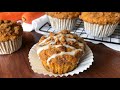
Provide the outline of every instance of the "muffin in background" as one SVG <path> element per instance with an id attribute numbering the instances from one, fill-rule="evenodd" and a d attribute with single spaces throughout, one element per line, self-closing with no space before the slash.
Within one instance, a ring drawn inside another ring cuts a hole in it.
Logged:
<path id="1" fill-rule="evenodd" d="M 106 37 L 111 35 L 111 33 L 112 35 L 117 26 L 120 21 L 120 13 L 118 12 L 82 12 L 80 16 L 78 17 L 84 21 L 84 26 L 86 33 L 92 36 L 97 37 Z"/>
<path id="2" fill-rule="evenodd" d="M 62 30 L 62 31 L 55 34 L 54 33 L 50 33 L 50 35 L 48 37 L 42 36 L 40 40 L 37 45 L 38 45 L 37 52 L 38 56 L 39 56 L 42 63 L 46 70 L 55 74 L 63 74 L 71 71 L 75 69 L 80 61 L 81 61 L 81 57 L 84 55 L 86 44 L 84 40 L 75 34 L 71 34 L 70 31 L 66 30 Z"/>
<path id="3" fill-rule="evenodd" d="M 0 20 L 0 55 L 6 54 L 10 54 L 16 51 L 21 47 L 22 43 L 22 37 L 23 31 L 22 26 L 18 23 L 13 21 L 7 20 Z"/>
<path id="4" fill-rule="evenodd" d="M 64 30 L 73 30 L 74 27 L 76 23 L 76 19 L 79 18 L 80 12 L 46 12 L 46 14 L 47 14 L 51 24 L 52 28 L 57 31 Z"/>

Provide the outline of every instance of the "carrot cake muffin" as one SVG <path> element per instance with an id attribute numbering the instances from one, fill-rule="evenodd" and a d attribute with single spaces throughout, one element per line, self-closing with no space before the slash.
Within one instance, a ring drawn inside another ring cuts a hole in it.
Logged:
<path id="1" fill-rule="evenodd" d="M 82 12 L 80 16 L 79 15 L 80 19 L 82 19 L 84 22 L 84 26 L 86 33 L 90 34 L 91 36 L 100 37 L 106 37 L 111 35 L 114 31 L 120 20 L 120 13 L 118 12 Z"/>
<path id="2" fill-rule="evenodd" d="M 71 71 L 75 69 L 80 61 L 82 56 L 84 55 L 86 44 L 84 40 L 82 39 L 84 38 L 79 37 L 75 34 L 71 34 L 70 31 L 66 30 L 63 30 L 57 33 L 58 34 L 50 33 L 50 35 L 48 37 L 44 36 L 42 36 L 37 45 L 38 45 L 37 52 L 37 53 L 40 58 L 40 61 L 41 59 L 43 65 L 47 71 L 57 74 L 63 74 Z"/>
<path id="3" fill-rule="evenodd" d="M 0 54 L 10 54 L 16 51 L 21 47 L 22 43 L 22 35 L 23 31 L 22 27 L 19 23 L 8 20 L 0 20 Z"/>
<path id="4" fill-rule="evenodd" d="M 52 28 L 57 31 L 64 30 L 72 30 L 74 27 L 76 23 L 76 19 L 79 18 L 80 12 L 46 12 L 46 14 L 47 14 L 51 24 Z"/>

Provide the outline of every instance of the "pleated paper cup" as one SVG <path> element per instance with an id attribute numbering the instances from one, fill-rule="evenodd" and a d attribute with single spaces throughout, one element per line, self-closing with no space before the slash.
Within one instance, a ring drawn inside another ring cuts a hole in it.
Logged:
<path id="1" fill-rule="evenodd" d="M 111 33 L 112 35 L 115 30 L 118 24 L 119 23 L 113 24 L 108 24 L 104 25 L 94 24 L 87 22 L 84 21 L 84 27 L 87 34 L 95 37 L 107 37 L 111 35 Z"/>
<path id="2" fill-rule="evenodd" d="M 64 30 L 73 30 L 73 29 L 75 26 L 77 18 L 71 19 L 62 19 L 54 18 L 50 16 L 48 16 L 50 22 L 53 29 L 57 31 Z"/>
<path id="3" fill-rule="evenodd" d="M 37 54 L 37 45 L 36 44 L 30 49 L 29 54 L 28 56 L 31 68 L 35 73 L 46 75 L 50 76 L 59 77 L 57 76 L 61 77 L 66 76 L 67 78 L 68 75 L 73 76 L 75 74 L 79 74 L 79 73 L 84 71 L 88 69 L 89 67 L 90 69 L 91 64 L 92 66 L 93 60 L 93 54 L 90 48 L 87 46 L 86 47 L 85 53 L 81 59 L 81 62 L 78 64 L 77 69 L 76 67 L 73 71 L 63 74 L 53 74 L 53 73 L 46 70 L 42 64 L 42 62 Z"/>
<path id="4" fill-rule="evenodd" d="M 0 42 L 0 55 L 9 54 L 10 54 L 16 51 L 21 47 L 22 43 L 22 36 L 19 37 L 13 40 L 9 40 L 4 42 Z"/>

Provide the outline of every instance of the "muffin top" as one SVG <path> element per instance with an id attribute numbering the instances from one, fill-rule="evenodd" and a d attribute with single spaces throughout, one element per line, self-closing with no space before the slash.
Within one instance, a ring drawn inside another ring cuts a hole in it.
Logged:
<path id="1" fill-rule="evenodd" d="M 46 14 L 52 17 L 60 19 L 71 19 L 79 17 L 80 13 L 81 12 L 46 12 Z"/>
<path id="2" fill-rule="evenodd" d="M 0 20 L 0 41 L 3 42 L 9 40 L 13 40 L 22 35 L 23 31 L 21 24 L 13 21 L 7 20 Z"/>
<path id="3" fill-rule="evenodd" d="M 105 25 L 106 24 L 114 24 L 119 23 L 120 19 L 120 13 L 118 12 L 82 12 L 80 16 L 78 17 L 81 19 L 86 22 L 97 24 Z"/>
<path id="4" fill-rule="evenodd" d="M 39 42 L 38 41 L 38 46 L 37 53 L 40 57 L 42 61 L 43 60 L 46 61 L 47 65 L 52 64 L 50 63 L 60 64 L 58 65 L 63 65 L 64 63 L 68 64 L 67 63 L 74 65 L 74 63 L 78 63 L 80 59 L 84 53 L 85 49 L 85 45 L 86 45 L 83 39 L 83 38 L 80 37 L 75 34 L 71 34 L 70 31 L 66 30 L 63 30 L 57 33 L 58 34 L 50 33 L 50 35 L 48 37 L 42 36 Z"/>

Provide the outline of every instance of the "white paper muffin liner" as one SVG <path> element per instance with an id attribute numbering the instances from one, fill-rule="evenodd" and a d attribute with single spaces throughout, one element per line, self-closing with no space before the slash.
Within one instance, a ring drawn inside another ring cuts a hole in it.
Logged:
<path id="1" fill-rule="evenodd" d="M 63 74 L 53 74 L 53 73 L 46 70 L 42 64 L 42 63 L 37 54 L 37 48 L 36 50 L 37 46 L 36 44 L 30 49 L 29 54 L 28 56 L 31 68 L 35 73 L 46 75 L 57 77 L 58 76 L 63 77 L 61 76 L 66 76 L 70 75 L 73 76 L 75 74 L 80 74 L 78 73 L 85 71 L 83 70 L 87 70 L 92 64 L 93 60 L 93 54 L 90 48 L 87 46 L 85 51 L 85 55 L 81 58 L 81 62 L 79 64 L 77 68 L 70 72 Z"/>
<path id="2" fill-rule="evenodd" d="M 115 30 L 118 24 L 119 23 L 113 24 L 102 25 L 89 23 L 84 21 L 84 26 L 86 33 L 92 36 L 97 37 L 106 37 L 111 35 L 112 33 L 113 35 L 114 30 Z"/>
<path id="3" fill-rule="evenodd" d="M 54 18 L 50 16 L 48 16 L 50 22 L 53 29 L 57 31 L 64 30 L 73 30 L 74 26 L 75 28 L 76 18 L 72 19 L 62 19 Z"/>
<path id="4" fill-rule="evenodd" d="M 21 47 L 22 43 L 22 36 L 18 37 L 17 39 L 13 40 L 6 41 L 4 42 L 0 42 L 0 55 L 9 54 L 10 54 L 16 51 Z"/>

